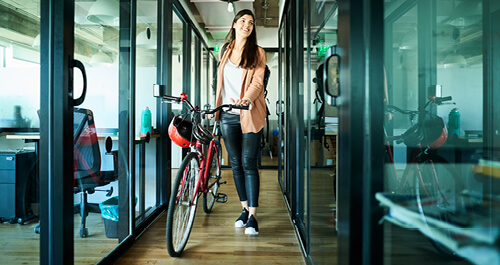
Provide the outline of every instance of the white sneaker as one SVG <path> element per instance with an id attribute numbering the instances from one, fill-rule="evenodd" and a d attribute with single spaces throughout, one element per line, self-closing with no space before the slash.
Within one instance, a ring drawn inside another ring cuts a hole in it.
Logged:
<path id="1" fill-rule="evenodd" d="M 235 227 L 240 228 L 241 228 L 245 227 L 248 220 L 249 212 L 244 208 L 241 215 L 240 216 L 236 221 L 235 223 Z"/>
<path id="2" fill-rule="evenodd" d="M 257 221 L 254 217 L 253 214 L 249 219 L 246 226 L 245 230 L 245 234 L 250 235 L 258 235 L 259 233 L 258 225 Z"/>

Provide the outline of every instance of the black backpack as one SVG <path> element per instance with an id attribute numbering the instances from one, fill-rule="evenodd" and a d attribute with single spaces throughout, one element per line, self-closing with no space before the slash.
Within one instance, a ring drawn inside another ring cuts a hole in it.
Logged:
<path id="1" fill-rule="evenodd" d="M 262 134 L 262 138 L 261 147 L 262 149 L 265 145 L 266 139 L 269 139 L 269 120 L 268 116 L 270 115 L 269 107 L 268 109 L 267 102 L 268 102 L 267 95 L 268 91 L 267 90 L 267 86 L 271 72 L 267 64 L 266 63 L 264 78 L 263 80 L 264 84 L 264 95 L 266 103 L 266 113 L 267 111 L 266 119 L 266 133 L 267 137 Z M 219 51 L 219 54 L 223 55 L 229 43 L 227 41 L 221 48 Z"/>

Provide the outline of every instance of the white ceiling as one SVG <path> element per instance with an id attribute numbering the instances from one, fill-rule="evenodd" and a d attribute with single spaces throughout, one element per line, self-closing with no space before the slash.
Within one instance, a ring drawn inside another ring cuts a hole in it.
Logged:
<path id="1" fill-rule="evenodd" d="M 234 13 L 240 10 L 245 9 L 249 9 L 253 11 L 253 0 L 242 1 L 234 2 L 234 12 L 232 13 L 228 12 L 227 9 L 228 3 L 217 0 L 191 0 L 196 7 L 203 21 L 204 25 L 207 35 L 211 35 L 213 42 L 222 42 L 226 36 L 231 26 L 232 20 L 234 17 Z"/>

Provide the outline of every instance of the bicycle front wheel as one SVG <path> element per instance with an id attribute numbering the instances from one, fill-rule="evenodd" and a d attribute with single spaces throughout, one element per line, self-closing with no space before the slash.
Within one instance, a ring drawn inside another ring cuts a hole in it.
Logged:
<path id="1" fill-rule="evenodd" d="M 211 158 L 207 165 L 208 167 L 207 183 L 206 184 L 208 188 L 207 192 L 203 194 L 203 208 L 205 213 L 210 213 L 216 200 L 218 192 L 218 189 L 220 185 L 219 181 L 221 177 L 221 146 L 219 142 L 217 142 L 212 150 Z"/>
<path id="2" fill-rule="evenodd" d="M 182 253 L 187 243 L 192 227 L 194 220 L 197 204 L 197 194 L 195 194 L 196 187 L 200 177 L 198 155 L 192 151 L 184 159 L 179 168 L 170 198 L 168 212 L 167 211 L 166 234 L 167 248 L 168 252 L 171 257 L 179 257 Z"/>

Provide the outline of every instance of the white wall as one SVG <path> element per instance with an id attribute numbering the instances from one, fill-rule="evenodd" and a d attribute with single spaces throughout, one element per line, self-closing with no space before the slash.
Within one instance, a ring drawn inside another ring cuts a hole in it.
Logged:
<path id="1" fill-rule="evenodd" d="M 269 28 L 258 26 L 256 27 L 257 37 L 257 42 L 259 46 L 266 48 L 278 48 L 278 28 Z"/>
<path id="2" fill-rule="evenodd" d="M 483 68 L 471 68 L 438 68 L 437 75 L 437 83 L 442 85 L 442 96 L 452 96 L 452 101 L 456 103 L 455 105 L 443 105 L 438 108 L 438 114 L 444 119 L 446 124 L 448 121 L 448 114 L 452 108 L 458 108 L 461 115 L 461 134 L 464 135 L 463 130 L 482 130 L 483 126 Z"/>

